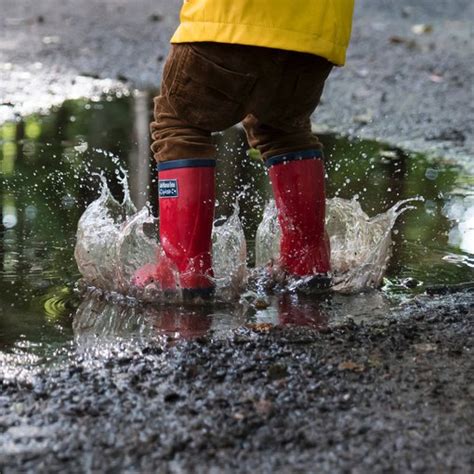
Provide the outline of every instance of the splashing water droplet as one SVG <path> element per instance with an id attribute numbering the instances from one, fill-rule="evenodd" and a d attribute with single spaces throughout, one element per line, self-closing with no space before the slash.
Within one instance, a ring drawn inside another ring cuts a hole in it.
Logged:
<path id="1" fill-rule="evenodd" d="M 100 173 L 101 185 L 100 197 L 89 205 L 79 220 L 76 238 L 75 257 L 79 270 L 87 282 L 95 286 L 111 290 L 115 289 L 117 266 L 117 262 L 115 244 L 121 228 L 127 216 L 124 208 L 111 194 L 104 175 Z"/>
<path id="2" fill-rule="evenodd" d="M 420 197 L 401 201 L 385 212 L 370 218 L 362 209 L 357 199 L 349 200 L 337 198 L 327 199 L 327 207 L 326 228 L 330 237 L 331 255 L 331 262 L 333 277 L 333 290 L 344 293 L 354 293 L 367 288 L 378 287 L 381 283 L 389 260 L 392 241 L 391 232 L 397 218 L 404 212 L 414 207 L 405 205 L 410 202 L 422 200 Z M 261 267 L 272 261 L 277 262 L 279 258 L 279 244 L 281 232 L 277 217 L 277 211 L 275 203 L 272 199 L 266 206 L 262 221 L 257 231 L 256 244 L 256 267 Z"/>
<path id="3" fill-rule="evenodd" d="M 178 288 L 175 297 L 180 297 L 177 271 L 173 264 L 165 256 L 157 236 L 158 219 L 154 218 L 147 206 L 137 212 L 130 198 L 126 173 L 122 170 L 118 181 L 123 187 L 124 198 L 121 204 L 112 196 L 104 176 L 100 174 L 101 184 L 100 197 L 89 205 L 79 220 L 76 238 L 75 256 L 78 267 L 86 284 L 109 292 L 132 293 L 135 297 L 150 301 L 171 300 L 161 289 L 159 282 L 146 282 L 143 289 L 137 288 L 137 277 L 145 280 L 154 273 L 158 264 L 162 266 L 171 280 L 169 287 Z M 215 276 L 216 292 L 219 298 L 228 300 L 236 297 L 245 285 L 247 280 L 247 272 L 246 259 L 247 253 L 245 236 L 239 216 L 239 208 L 236 203 L 232 215 L 223 222 L 215 223 L 212 236 L 213 244 L 213 267 Z"/>
<path id="4" fill-rule="evenodd" d="M 277 218 L 277 210 L 275 201 L 272 199 L 266 205 L 261 222 L 257 229 L 256 238 L 256 266 L 261 267 L 268 263 L 267 262 L 278 259 L 281 234 L 281 230 Z"/>
<path id="5" fill-rule="evenodd" d="M 123 188 L 124 198 L 122 203 L 117 202 L 111 194 L 104 176 L 99 174 L 102 183 L 100 197 L 89 205 L 79 221 L 75 257 L 80 271 L 87 284 L 110 291 L 124 294 L 137 289 L 135 285 L 137 272 L 142 267 L 152 268 L 159 264 L 166 266 L 167 273 L 175 283 L 171 286 L 179 288 L 177 271 L 165 256 L 158 240 L 156 231 L 157 221 L 146 206 L 137 212 L 130 198 L 126 173 L 122 169 L 119 181 Z M 327 200 L 326 228 L 330 237 L 333 290 L 344 293 L 353 293 L 361 290 L 380 286 L 390 257 L 392 229 L 398 216 L 412 207 L 407 203 L 423 199 L 415 198 L 401 201 L 385 212 L 369 218 L 356 199 L 348 200 L 336 197 Z M 239 218 L 239 207 L 236 202 L 232 215 L 228 219 L 216 221 L 213 228 L 213 264 L 217 295 L 226 300 L 234 298 L 243 290 L 247 282 L 248 274 L 246 263 L 247 248 L 242 224 Z M 269 261 L 278 262 L 281 232 L 275 203 L 272 199 L 266 207 L 256 235 L 256 267 L 264 267 Z M 150 300 L 159 300 L 164 294 L 155 283 L 150 283 L 138 297 Z"/>
<path id="6" fill-rule="evenodd" d="M 228 292 L 235 295 L 239 293 L 245 285 L 247 280 L 247 271 L 246 260 L 247 252 L 245 236 L 241 222 L 239 218 L 239 207 L 236 202 L 232 215 L 221 225 L 214 224 L 212 237 L 213 245 L 213 266 L 217 290 L 221 292 Z"/>

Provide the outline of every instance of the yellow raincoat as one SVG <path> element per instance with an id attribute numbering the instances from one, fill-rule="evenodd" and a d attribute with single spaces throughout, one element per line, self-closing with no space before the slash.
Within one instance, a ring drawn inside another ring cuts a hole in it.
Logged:
<path id="1" fill-rule="evenodd" d="M 338 66 L 345 63 L 345 54 L 350 38 L 354 0 L 185 0 L 180 15 L 181 23 L 171 40 L 172 43 L 209 41 L 250 45 L 310 53 L 324 57 Z"/>

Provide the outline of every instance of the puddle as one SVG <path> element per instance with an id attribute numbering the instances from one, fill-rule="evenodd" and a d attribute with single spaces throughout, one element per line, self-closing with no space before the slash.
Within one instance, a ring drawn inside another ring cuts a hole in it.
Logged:
<path id="1" fill-rule="evenodd" d="M 374 291 L 352 296 L 334 295 L 325 300 L 303 297 L 276 295 L 258 306 L 186 308 L 182 306 L 164 309 L 132 307 L 127 301 L 107 303 L 99 299 L 81 300 L 72 289 L 80 276 L 73 256 L 77 222 L 88 204 L 98 197 L 100 179 L 92 173 L 103 171 L 113 194 L 120 201 L 124 196 L 118 173 L 119 165 L 128 170 L 131 198 L 139 209 L 156 194 L 148 153 L 148 97 L 144 94 L 135 97 L 109 98 L 99 101 L 68 101 L 45 117 L 34 115 L 17 122 L 8 122 L 0 126 L 0 361 L 8 355 L 33 361 L 52 358 L 74 339 L 80 345 L 98 336 L 127 337 L 134 333 L 137 337 L 193 337 L 211 330 L 217 335 L 246 322 L 254 324 L 305 324 L 319 328 L 349 316 L 357 320 L 383 316 L 389 308 L 435 285 L 471 284 L 474 279 L 474 180 L 451 162 L 392 149 L 378 142 L 350 140 L 330 135 L 321 136 L 327 154 L 328 196 L 349 199 L 356 196 L 363 210 L 370 216 L 384 212 L 401 200 L 422 196 L 425 200 L 398 219 L 393 232 L 394 244 L 382 291 Z M 259 162 L 247 155 L 242 130 L 234 128 L 216 137 L 220 151 L 218 175 L 216 216 L 231 216 L 237 200 L 246 240 L 249 264 L 255 264 L 255 236 L 271 193 L 265 169 Z"/>

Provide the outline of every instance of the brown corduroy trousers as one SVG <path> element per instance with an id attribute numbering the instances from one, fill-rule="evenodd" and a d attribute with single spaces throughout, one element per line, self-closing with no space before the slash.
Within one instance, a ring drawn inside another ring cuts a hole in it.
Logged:
<path id="1" fill-rule="evenodd" d="M 250 46 L 206 42 L 173 44 L 164 68 L 160 94 L 154 100 L 154 120 L 151 124 L 152 148 L 156 161 L 165 161 L 177 159 L 212 158 L 217 154 L 210 133 L 223 130 L 242 121 L 251 147 L 257 148 L 265 158 L 289 152 L 322 147 L 311 131 L 310 117 L 319 102 L 325 81 L 334 65 L 324 58 L 309 54 Z"/>

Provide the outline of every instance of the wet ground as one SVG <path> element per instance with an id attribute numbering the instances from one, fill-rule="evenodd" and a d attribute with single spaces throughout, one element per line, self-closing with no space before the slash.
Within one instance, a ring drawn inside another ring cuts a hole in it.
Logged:
<path id="1" fill-rule="evenodd" d="M 393 255 L 383 288 L 354 295 L 307 296 L 281 293 L 267 296 L 266 300 L 194 307 L 145 305 L 95 292 L 85 297 L 76 290 L 78 274 L 73 255 L 77 222 L 84 209 L 98 195 L 99 181 L 92 173 L 103 169 L 117 198 L 123 193 L 116 174 L 119 164 L 130 170 L 131 193 L 137 204 L 154 195 L 154 181 L 137 177 L 151 177 L 145 131 L 149 113 L 145 94 L 132 97 L 107 97 L 97 101 L 68 101 L 48 115 L 33 115 L 1 126 L 2 202 L 0 298 L 0 441 L 0 466 L 4 472 L 119 470 L 179 472 L 238 471 L 276 472 L 411 471 L 468 472 L 472 466 L 473 365 L 472 361 L 473 297 L 472 178 L 462 166 L 370 141 L 351 141 L 332 135 L 322 136 L 328 158 L 329 196 L 357 197 L 370 216 L 383 211 L 401 199 L 421 196 L 425 198 L 395 224 Z M 252 264 L 255 233 L 269 190 L 264 167 L 245 151 L 241 130 L 236 128 L 216 137 L 220 150 L 217 215 L 229 215 L 238 199 Z"/>
<path id="2" fill-rule="evenodd" d="M 303 329 L 240 329 L 221 338 L 200 338 L 165 350 L 159 342 L 141 347 L 124 343 L 109 350 L 108 355 L 84 356 L 79 355 L 60 368 L 51 370 L 40 369 L 30 380 L 22 371 L 3 374 L 0 427 L 2 472 L 174 472 L 447 472 L 466 473 L 472 471 L 473 368 L 472 364 L 473 332 L 472 308 L 457 296 L 448 301 L 431 298 L 427 305 L 414 306 L 400 314 L 395 313 L 379 324 L 355 325 L 350 322 L 322 333 Z"/>
<path id="3" fill-rule="evenodd" d="M 95 293 L 86 298 L 75 290 L 78 274 L 73 256 L 76 222 L 87 204 L 97 196 L 99 181 L 90 172 L 104 170 L 117 197 L 122 193 L 115 177 L 118 163 L 129 169 L 132 197 L 139 207 L 155 192 L 149 176 L 147 129 L 150 94 L 127 91 L 157 87 L 169 36 L 176 24 L 179 2 L 64 1 L 46 0 L 37 6 L 26 0 L 0 1 L 0 222 L 0 472 L 85 472 L 110 470 L 137 472 L 471 472 L 473 468 L 473 241 L 473 193 L 472 64 L 469 43 L 472 39 L 472 4 L 464 0 L 431 2 L 360 0 L 357 4 L 354 31 L 347 67 L 334 73 L 315 118 L 315 129 L 352 135 L 351 141 L 328 133 L 322 135 L 328 157 L 329 196 L 357 197 L 370 216 L 385 210 L 400 199 L 422 196 L 426 199 L 396 222 L 393 255 L 383 287 L 353 296 L 335 295 L 320 298 L 283 294 L 270 295 L 265 301 L 229 305 L 154 307 Z M 246 183 L 252 183 L 240 205 L 252 264 L 253 238 L 269 191 L 263 167 L 246 155 L 238 128 L 216 137 L 221 150 L 218 214 L 228 215 Z M 45 116 L 30 114 L 53 104 L 59 107 Z M 62 101 L 81 96 L 94 97 L 94 101 Z M 124 97 L 99 97 L 110 89 Z M 391 142 L 390 146 L 360 137 Z"/>

